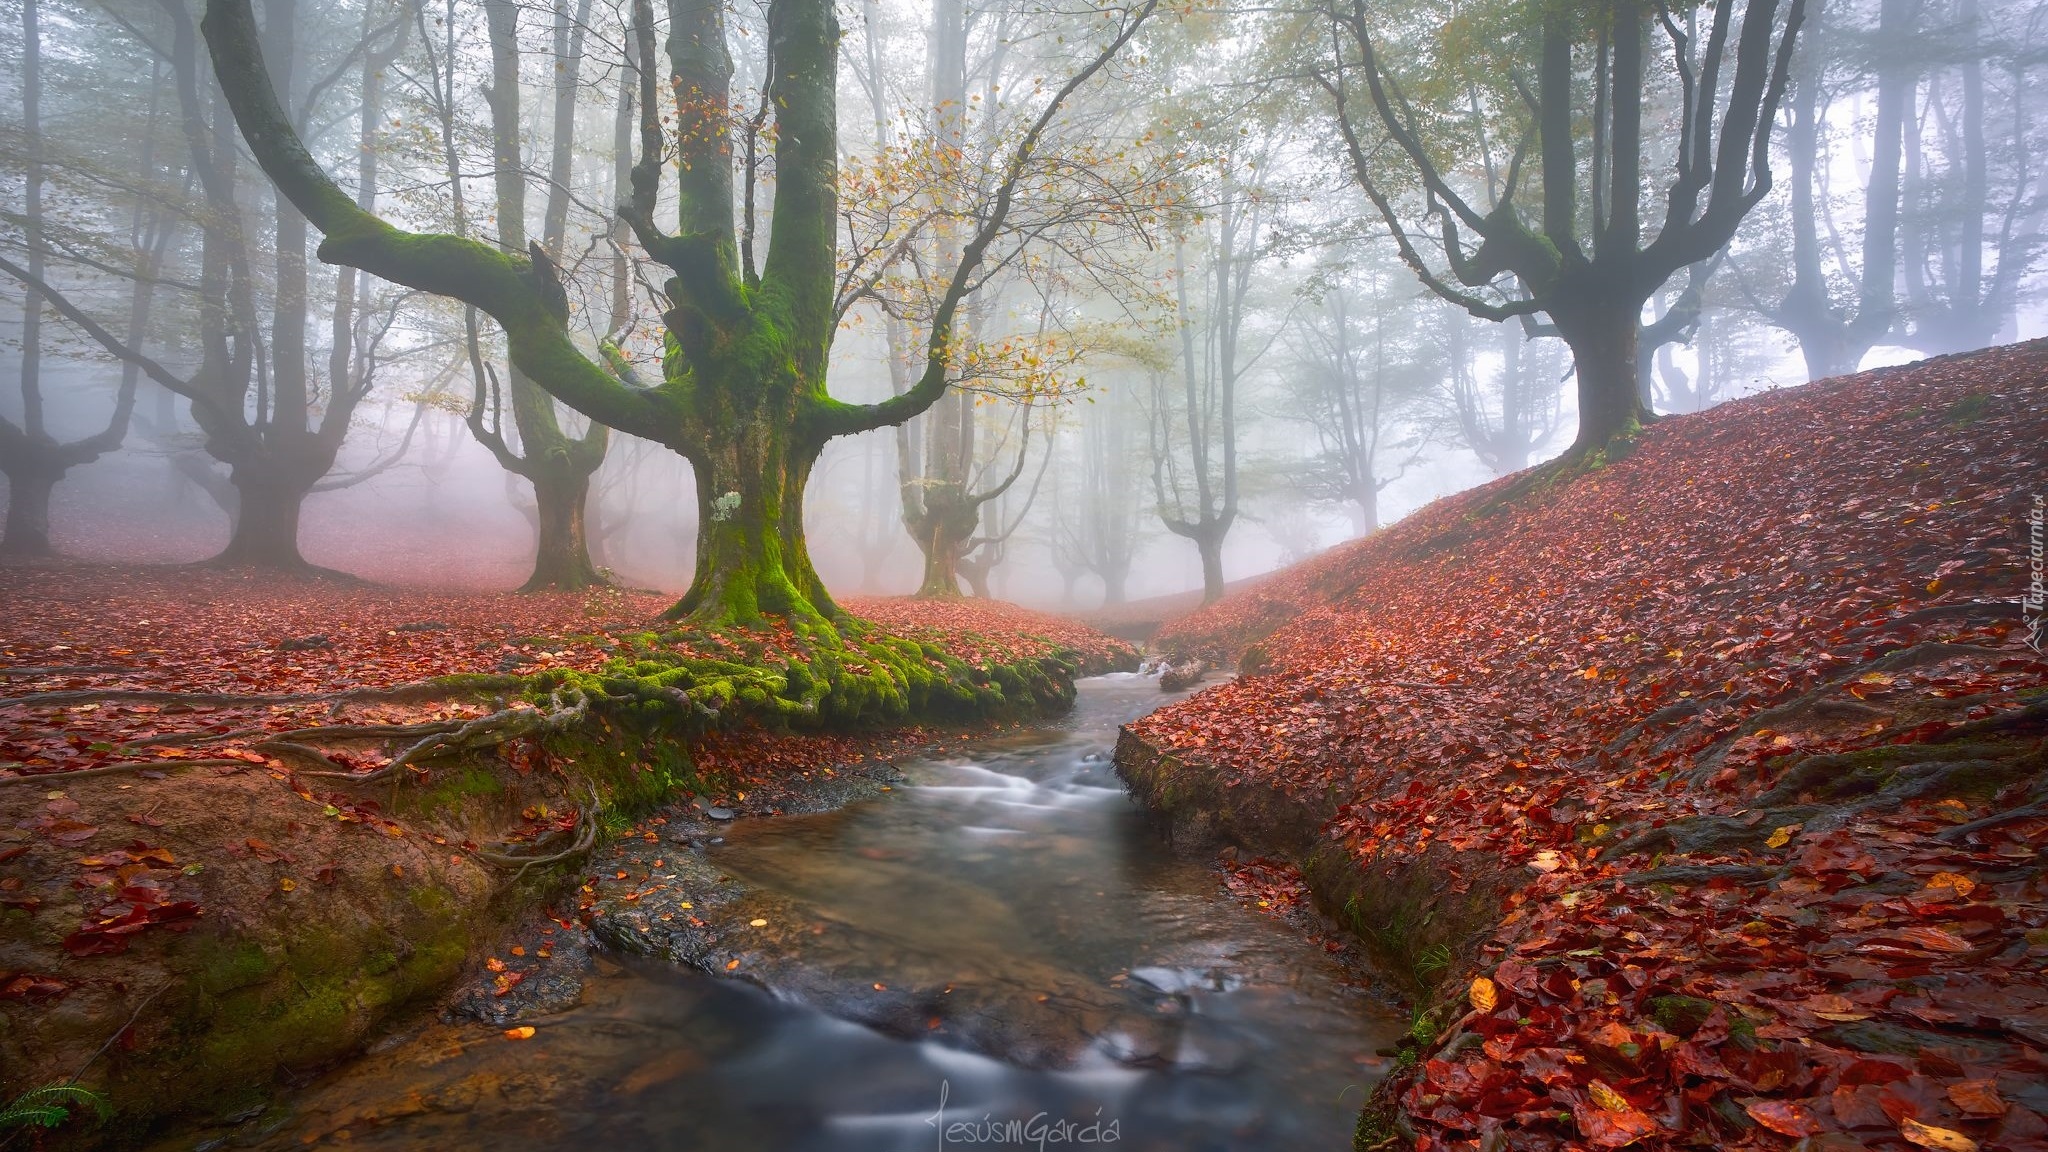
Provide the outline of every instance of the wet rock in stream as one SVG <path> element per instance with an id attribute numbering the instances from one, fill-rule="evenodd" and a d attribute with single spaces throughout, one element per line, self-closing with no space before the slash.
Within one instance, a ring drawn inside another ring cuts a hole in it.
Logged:
<path id="1" fill-rule="evenodd" d="M 588 928 L 571 923 L 566 925 L 545 915 L 530 916 L 508 935 L 508 941 L 530 941 L 512 944 L 473 966 L 445 1001 L 444 1019 L 468 1019 L 500 1028 L 566 1012 L 581 1003 L 586 978 L 595 970 L 594 939 Z"/>
<path id="2" fill-rule="evenodd" d="M 672 823 L 665 842 L 632 841 L 602 861 L 596 901 L 585 910 L 588 924 L 602 946 L 752 983 L 774 995 L 906 1039 L 928 1037 L 1027 1068 L 1068 1069 L 1096 1054 L 1126 1066 L 1226 1071 L 1242 1063 L 1242 1049 L 1225 1037 L 1192 1037 L 1199 1028 L 1179 987 L 1167 989 L 1122 974 L 1103 982 L 1039 959 L 994 949 L 963 965 L 958 943 L 943 950 L 853 924 L 777 891 L 751 885 L 724 871 L 705 855 L 707 826 Z"/>

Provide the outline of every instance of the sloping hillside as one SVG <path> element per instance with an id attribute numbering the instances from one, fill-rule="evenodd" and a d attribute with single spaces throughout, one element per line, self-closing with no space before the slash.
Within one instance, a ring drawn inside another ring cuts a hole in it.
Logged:
<path id="1" fill-rule="evenodd" d="M 1167 627 L 1156 643 L 1175 653 L 1244 658 L 1247 674 L 1131 726 L 1118 760 L 1139 793 L 1183 824 L 1291 857 L 1417 998 L 1417 1042 L 1360 1127 L 1364 1141 L 1401 1138 L 1422 1147 L 1599 1147 L 1790 1147 L 2041 1147 L 2048 1138 L 2048 909 L 2040 853 L 2048 841 L 2048 663 L 2026 643 L 2028 518 L 2048 490 L 2048 341 L 1779 391 L 1650 427 L 1625 458 L 1550 484 L 1525 474 L 1449 500 Z"/>

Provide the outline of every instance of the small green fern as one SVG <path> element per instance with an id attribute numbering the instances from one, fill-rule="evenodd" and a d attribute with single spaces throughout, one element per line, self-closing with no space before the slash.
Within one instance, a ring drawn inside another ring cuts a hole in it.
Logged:
<path id="1" fill-rule="evenodd" d="M 1439 943 L 1424 949 L 1415 959 L 1412 968 L 1419 984 L 1428 985 L 1435 983 L 1453 964 L 1455 955 L 1447 945 Z"/>
<path id="2" fill-rule="evenodd" d="M 113 1111 L 106 1099 L 95 1091 L 69 1084 L 57 1084 L 33 1089 L 0 1106 L 0 1131 L 36 1126 L 48 1129 L 60 1126 L 77 1110 L 89 1109 L 100 1123 L 111 1117 Z"/>

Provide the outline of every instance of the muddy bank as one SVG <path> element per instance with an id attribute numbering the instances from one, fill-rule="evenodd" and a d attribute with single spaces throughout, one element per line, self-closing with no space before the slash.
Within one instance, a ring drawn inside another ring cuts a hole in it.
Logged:
<path id="1" fill-rule="evenodd" d="M 0 1069 L 0 1097 L 73 1080 L 108 1097 L 115 1118 L 95 1130 L 76 1120 L 55 1138 L 96 1144 L 132 1143 L 165 1121 L 255 1115 L 281 1081 L 346 1057 L 392 1023 L 445 997 L 449 1009 L 483 1020 L 508 1020 L 575 1002 L 574 964 L 533 977 L 503 959 L 575 960 L 584 945 L 573 931 L 546 932 L 536 910 L 585 878 L 592 854 L 680 795 L 702 816 L 829 807 L 883 785 L 886 759 L 926 745 L 940 732 L 978 731 L 1066 707 L 1079 669 L 1114 658 L 1036 645 L 1039 653 L 967 665 L 941 649 L 908 641 L 928 666 L 894 698 L 863 687 L 845 735 L 832 735 L 817 701 L 856 681 L 801 673 L 786 659 L 769 670 L 649 663 L 644 640 L 637 661 L 594 674 L 546 672 L 506 692 L 503 675 L 452 679 L 402 699 L 272 698 L 102 687 L 9 697 L 11 733 L 81 728 L 122 709 L 152 713 L 126 723 L 195 734 L 101 769 L 0 777 Z M 861 729 L 865 706 L 915 721 L 929 714 L 942 728 Z"/>
<path id="2" fill-rule="evenodd" d="M 1159 748 L 1128 728 L 1119 735 L 1115 767 L 1136 800 L 1157 815 L 1175 840 L 1189 847 L 1228 846 L 1290 862 L 1300 870 L 1321 913 L 1352 934 L 1381 975 L 1394 988 L 1411 998 L 1432 988 L 1445 969 L 1445 953 L 1469 957 L 1481 932 L 1500 921 L 1519 885 L 1513 871 L 1483 852 L 1460 852 L 1441 846 L 1418 856 L 1360 869 L 1325 831 L 1342 798 L 1336 793 L 1299 798 L 1264 780 L 1242 780 L 1173 750 Z"/>

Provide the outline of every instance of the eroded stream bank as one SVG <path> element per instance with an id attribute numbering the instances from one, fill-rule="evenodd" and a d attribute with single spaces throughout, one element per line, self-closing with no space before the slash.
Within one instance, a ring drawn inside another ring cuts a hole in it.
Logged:
<path id="1" fill-rule="evenodd" d="M 390 1042 L 296 1095 L 278 1115 L 225 1134 L 228 1146 L 542 1149 L 586 1145 L 640 1148 L 894 1150 L 964 1144 L 1111 1143 L 1124 1148 L 1199 1149 L 1341 1148 L 1402 1021 L 1313 940 L 1232 900 L 1204 860 L 1173 853 L 1122 790 L 1109 764 L 1118 725 L 1163 702 L 1155 680 L 1117 674 L 1083 682 L 1076 710 L 1062 722 L 975 744 L 966 754 L 908 763 L 891 791 L 831 813 L 724 824 L 673 824 L 656 841 L 629 841 L 598 859 L 589 919 L 606 944 L 574 1008 L 530 1019 L 536 1035 L 519 1041 L 469 1023 L 439 1024 Z"/>

